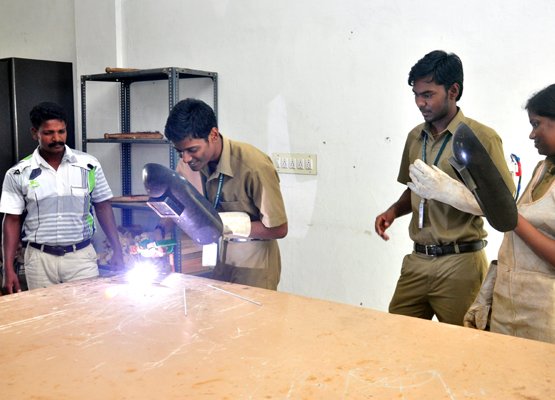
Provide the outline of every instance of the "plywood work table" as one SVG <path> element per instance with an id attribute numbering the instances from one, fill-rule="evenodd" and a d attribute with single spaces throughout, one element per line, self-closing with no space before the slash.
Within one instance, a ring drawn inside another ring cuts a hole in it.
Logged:
<path id="1" fill-rule="evenodd" d="M 132 290 L 118 277 L 71 283 L 38 290 L 0 297 L 0 392 L 3 399 L 339 399 L 555 399 L 555 346 L 548 344 L 383 313 L 377 311 L 173 273 L 166 280 L 144 292 Z M 184 312 L 183 287 L 185 287 L 188 313 Z M 238 294 L 246 299 L 233 296 L 214 287 Z"/>

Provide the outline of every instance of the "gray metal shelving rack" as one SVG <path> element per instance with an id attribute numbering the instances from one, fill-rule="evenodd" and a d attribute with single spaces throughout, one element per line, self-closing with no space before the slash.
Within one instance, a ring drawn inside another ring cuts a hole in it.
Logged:
<path id="1" fill-rule="evenodd" d="M 177 158 L 176 152 L 167 140 L 137 139 L 87 139 L 87 118 L 86 85 L 87 81 L 106 82 L 120 82 L 120 107 L 121 133 L 131 132 L 130 106 L 131 102 L 131 84 L 136 82 L 168 80 L 168 113 L 179 100 L 179 81 L 183 79 L 210 78 L 213 84 L 213 107 L 217 116 L 218 98 L 218 73 L 173 67 L 137 70 L 125 72 L 114 72 L 81 76 L 81 105 L 82 127 L 82 150 L 87 151 L 87 143 L 121 143 L 120 156 L 122 187 L 122 195 L 132 195 L 131 178 L 131 148 L 133 144 L 163 144 L 168 146 L 170 168 L 175 169 Z M 123 204 L 118 205 L 122 210 L 122 226 L 128 226 L 132 224 L 132 213 L 134 206 L 127 207 Z M 176 232 L 173 233 L 177 243 L 174 253 L 174 260 L 176 272 L 181 272 L 181 253 L 180 244 Z"/>

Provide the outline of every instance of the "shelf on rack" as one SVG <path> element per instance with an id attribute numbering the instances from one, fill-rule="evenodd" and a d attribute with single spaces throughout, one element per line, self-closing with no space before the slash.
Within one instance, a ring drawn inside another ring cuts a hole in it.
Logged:
<path id="1" fill-rule="evenodd" d="M 152 210 L 146 203 L 147 202 L 119 202 L 111 201 L 112 208 L 116 208 L 130 210 L 153 211 Z"/>
<path id="2" fill-rule="evenodd" d="M 169 67 L 164 68 L 148 69 L 126 72 L 118 72 L 98 74 L 88 75 L 84 75 L 83 78 L 88 81 L 122 82 L 135 82 L 140 81 L 163 80 L 168 79 L 168 76 L 174 72 L 176 73 L 178 79 L 191 79 L 207 77 L 208 78 L 215 78 L 218 73 L 183 68 Z"/>
<path id="3" fill-rule="evenodd" d="M 171 144 L 167 139 L 86 139 L 87 143 L 119 143 L 140 144 Z"/>
<path id="4" fill-rule="evenodd" d="M 124 196 L 114 197 L 110 200 L 112 207 L 116 208 L 132 210 L 151 210 L 149 206 L 146 203 L 149 197 L 146 195 L 130 195 Z"/>

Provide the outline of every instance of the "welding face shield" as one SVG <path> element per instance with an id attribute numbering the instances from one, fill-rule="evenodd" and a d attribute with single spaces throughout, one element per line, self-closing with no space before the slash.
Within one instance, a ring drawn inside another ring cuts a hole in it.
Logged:
<path id="1" fill-rule="evenodd" d="M 144 166 L 142 174 L 143 182 L 149 198 L 146 204 L 162 218 L 171 218 L 193 241 L 203 245 L 217 242 L 223 231 L 223 225 L 220 217 L 209 201 L 196 190 L 192 184 L 172 170 L 159 164 L 149 163 Z"/>
<path id="2" fill-rule="evenodd" d="M 459 175 L 469 190 L 473 193 L 489 224 L 495 229 L 502 232 L 512 231 L 517 225 L 518 214 L 515 201 L 512 194 L 505 183 L 500 173 L 482 144 L 469 126 L 461 122 L 454 133 L 452 142 L 453 156 L 449 158 L 449 162 Z"/>

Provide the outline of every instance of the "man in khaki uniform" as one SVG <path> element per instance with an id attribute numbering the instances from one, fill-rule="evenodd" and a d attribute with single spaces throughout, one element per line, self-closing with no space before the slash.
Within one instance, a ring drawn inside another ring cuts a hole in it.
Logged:
<path id="1" fill-rule="evenodd" d="M 178 103 L 172 110 L 167 120 L 165 134 L 180 154 L 182 162 L 177 171 L 186 176 L 186 167 L 194 172 L 200 172 L 200 184 L 202 192 L 220 214 L 229 234 L 225 234 L 218 262 L 213 273 L 213 278 L 226 281 L 275 290 L 279 282 L 281 269 L 281 261 L 277 239 L 285 237 L 288 230 L 287 218 L 279 184 L 279 178 L 271 160 L 267 155 L 251 145 L 230 140 L 220 134 L 213 110 L 204 102 L 194 99 L 187 99 Z"/>
<path id="2" fill-rule="evenodd" d="M 414 251 L 404 257 L 400 278 L 389 307 L 391 313 L 430 319 L 435 315 L 440 322 L 462 325 L 464 314 L 476 296 L 487 269 L 487 260 L 484 250 L 486 233 L 479 210 L 468 206 L 469 200 L 457 195 L 462 186 L 448 160 L 452 155 L 451 136 L 462 121 L 472 129 L 490 155 L 510 190 L 514 193 L 514 183 L 505 161 L 501 140 L 494 130 L 465 116 L 456 104 L 462 95 L 463 85 L 463 66 L 457 55 L 433 50 L 412 67 L 409 76 L 409 85 L 413 87 L 415 101 L 424 118 L 425 122 L 415 127 L 408 135 L 398 175 L 398 182 L 409 185 L 398 200 L 375 219 L 375 230 L 385 240 L 389 239 L 386 231 L 396 218 L 412 213 L 408 234 L 414 242 Z M 413 175 L 431 167 L 437 175 L 446 174 L 455 179 L 460 186 L 448 191 L 451 195 L 449 199 L 437 199 L 421 196 L 413 190 Z"/>

